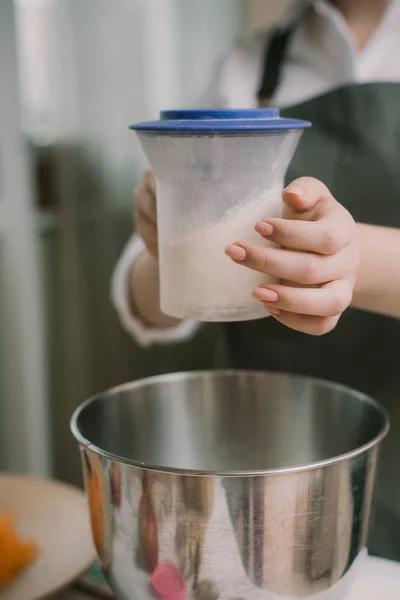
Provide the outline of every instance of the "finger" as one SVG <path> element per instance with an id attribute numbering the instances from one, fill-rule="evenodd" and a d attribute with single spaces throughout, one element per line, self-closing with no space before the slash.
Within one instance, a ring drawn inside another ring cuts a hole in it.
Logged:
<path id="1" fill-rule="evenodd" d="M 134 200 L 135 200 L 135 215 L 137 220 L 140 220 L 141 218 L 145 219 L 150 222 L 156 224 L 157 218 L 156 203 L 156 199 L 154 195 L 150 192 L 144 181 L 136 188 Z"/>
<path id="2" fill-rule="evenodd" d="M 311 177 L 302 177 L 295 180 L 288 185 L 283 192 L 283 200 L 288 206 L 297 212 L 302 213 L 312 210 L 318 202 L 323 201 L 328 199 L 332 199 L 331 191 L 320 181 Z"/>
<path id="3" fill-rule="evenodd" d="M 314 336 L 321 336 L 327 334 L 335 328 L 339 320 L 340 316 L 328 317 L 322 317 L 302 315 L 283 311 L 279 311 L 279 313 L 271 313 L 272 317 L 284 325 L 294 330 Z"/>
<path id="4" fill-rule="evenodd" d="M 273 218 L 257 222 L 254 229 L 263 237 L 285 248 L 308 251 L 326 255 L 335 253 L 342 249 L 354 239 L 355 224 L 350 214 L 345 209 L 336 211 L 336 210 L 329 211 L 326 216 L 317 221 L 309 221 Z"/>
<path id="5" fill-rule="evenodd" d="M 135 206 L 134 213 L 134 218 L 136 223 L 141 223 L 139 222 L 144 221 L 154 228 L 158 229 L 157 228 L 157 214 L 154 215 L 150 207 L 145 207 L 142 210 L 142 206 Z"/>
<path id="6" fill-rule="evenodd" d="M 152 170 L 151 169 L 147 169 L 144 175 L 144 183 L 149 193 L 150 193 L 154 196 L 156 196 L 156 181 Z"/>
<path id="7" fill-rule="evenodd" d="M 149 250 L 153 253 L 157 251 L 158 243 L 157 228 L 151 223 L 145 220 L 136 220 L 136 232 L 142 239 L 145 243 Z"/>
<path id="8" fill-rule="evenodd" d="M 352 248 L 350 253 L 348 247 L 332 255 L 322 255 L 309 252 L 300 252 L 279 248 L 266 247 L 242 242 L 237 242 L 226 248 L 225 252 L 236 263 L 271 276 L 303 285 L 319 285 L 331 281 L 345 278 L 353 273 L 356 258 Z"/>
<path id="9" fill-rule="evenodd" d="M 351 281 L 341 280 L 337 280 L 328 283 L 319 288 L 295 288 L 287 286 L 274 284 L 264 284 L 256 289 L 253 293 L 254 297 L 261 301 L 268 307 L 279 310 L 304 315 L 326 317 L 337 316 L 343 313 L 351 303 L 353 286 Z"/>

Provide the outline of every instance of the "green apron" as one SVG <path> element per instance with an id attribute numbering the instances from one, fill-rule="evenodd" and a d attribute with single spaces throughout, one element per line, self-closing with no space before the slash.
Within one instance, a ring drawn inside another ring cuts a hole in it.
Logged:
<path id="1" fill-rule="evenodd" d="M 375 508 L 369 541 L 369 552 L 388 558 L 400 560 L 400 448 L 400 321 L 364 311 L 349 309 L 344 314 L 335 330 L 322 337 L 314 337 L 288 329 L 272 318 L 244 323 L 224 324 L 224 364 L 228 367 L 289 372 L 322 378 L 342 383 L 371 395 L 386 407 L 390 415 L 391 431 L 382 449 L 375 499 Z M 363 85 L 351 85 L 331 91 L 311 100 L 281 111 L 282 115 L 311 121 L 313 125 L 304 135 L 287 174 L 287 182 L 304 175 L 313 176 L 321 180 L 329 187 L 336 199 L 348 209 L 357 222 L 400 228 L 400 84 L 386 83 L 374 83 Z M 276 32 L 268 48 L 259 98 L 270 97 L 279 81 L 280 69 L 289 37 L 287 32 Z"/>

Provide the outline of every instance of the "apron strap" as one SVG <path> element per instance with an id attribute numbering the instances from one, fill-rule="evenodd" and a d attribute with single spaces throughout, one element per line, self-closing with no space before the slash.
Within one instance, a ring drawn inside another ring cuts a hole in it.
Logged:
<path id="1" fill-rule="evenodd" d="M 283 64 L 290 39 L 293 32 L 293 28 L 287 28 L 283 29 L 277 29 L 273 31 L 272 36 L 268 36 L 265 52 L 261 81 L 257 97 L 260 106 L 267 106 L 275 92 L 279 84 L 281 73 L 281 68 Z"/>

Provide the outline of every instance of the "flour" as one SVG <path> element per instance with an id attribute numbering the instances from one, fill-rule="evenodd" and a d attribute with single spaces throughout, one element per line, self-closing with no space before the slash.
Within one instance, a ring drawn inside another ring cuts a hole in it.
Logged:
<path id="1" fill-rule="evenodd" d="M 235 321 L 259 318 L 267 315 L 261 303 L 252 297 L 252 292 L 259 284 L 271 281 L 269 277 L 235 263 L 224 254 L 226 246 L 238 240 L 267 246 L 273 244 L 263 239 L 254 229 L 256 222 L 262 219 L 282 216 L 282 186 L 276 186 L 228 211 L 220 222 L 208 224 L 204 227 L 186 235 L 183 239 L 163 244 L 160 249 L 161 297 L 161 308 L 165 313 L 178 318 L 206 321 Z"/>

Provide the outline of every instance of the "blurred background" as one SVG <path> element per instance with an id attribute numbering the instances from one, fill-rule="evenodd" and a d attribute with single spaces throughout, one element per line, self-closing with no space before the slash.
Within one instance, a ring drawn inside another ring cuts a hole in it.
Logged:
<path id="1" fill-rule="evenodd" d="M 291 1 L 246 0 L 0 0 L 0 420 L 0 470 L 26 471 L 80 483 L 78 453 L 68 428 L 73 409 L 88 396 L 113 385 L 158 372 L 208 366 L 207 336 L 195 342 L 204 347 L 204 363 L 191 365 L 190 344 L 174 348 L 139 349 L 121 329 L 110 302 L 110 277 L 119 253 L 132 232 L 132 191 L 146 164 L 134 134 L 128 130 L 128 123 L 157 117 L 160 108 L 194 106 L 222 55 L 237 39 L 276 20 Z"/>

